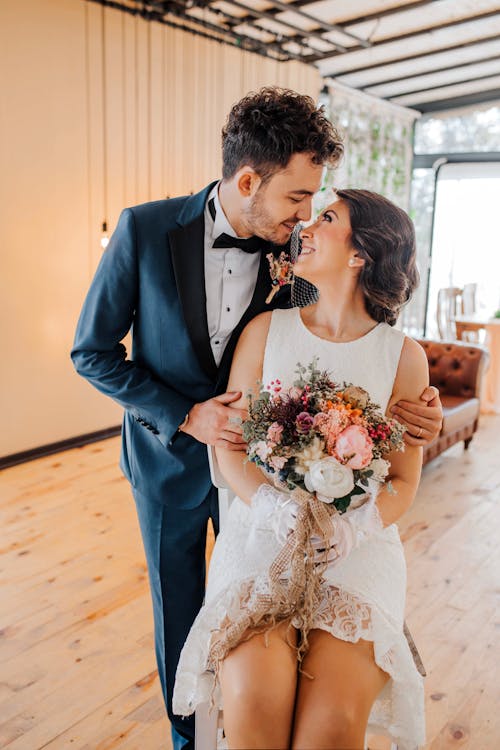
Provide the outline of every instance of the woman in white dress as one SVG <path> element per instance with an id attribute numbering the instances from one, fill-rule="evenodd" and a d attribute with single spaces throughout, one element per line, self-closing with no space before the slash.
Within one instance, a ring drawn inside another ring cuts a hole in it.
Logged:
<path id="1" fill-rule="evenodd" d="M 223 704 L 225 732 L 230 750 L 288 748 L 323 750 L 363 748 L 367 722 L 381 727 L 403 748 L 412 748 L 424 742 L 423 686 L 403 632 L 406 582 L 406 567 L 396 522 L 413 502 L 420 476 L 423 449 L 407 445 L 405 452 L 392 454 L 390 476 L 395 495 L 384 485 L 367 509 L 357 509 L 335 517 L 335 531 L 329 541 L 328 564 L 322 580 L 323 598 L 309 633 L 309 647 L 299 669 L 297 659 L 298 632 L 292 618 L 264 633 L 245 632 L 226 652 L 214 671 L 212 647 L 228 634 L 231 625 L 248 605 L 249 582 L 253 591 L 266 592 L 269 567 L 295 523 L 294 504 L 284 492 L 276 490 L 256 465 L 245 461 L 245 453 L 216 448 L 220 468 L 237 497 L 232 504 L 227 522 L 218 538 L 212 558 L 205 604 L 194 624 L 180 658 L 174 695 L 174 711 L 187 715 L 212 695 Z M 301 234 L 302 250 L 294 272 L 319 288 L 319 301 L 307 307 L 264 313 L 253 320 L 243 332 L 235 354 L 228 388 L 246 393 L 260 380 L 267 384 L 279 377 L 283 387 L 292 386 L 297 363 L 319 358 L 319 368 L 328 370 L 337 382 L 347 381 L 365 389 L 387 414 L 398 399 L 417 400 L 428 383 L 428 361 L 420 346 L 393 327 L 400 309 L 417 284 L 414 229 L 406 214 L 381 196 L 366 191 L 346 190 Z M 246 398 L 233 406 L 245 409 Z"/>

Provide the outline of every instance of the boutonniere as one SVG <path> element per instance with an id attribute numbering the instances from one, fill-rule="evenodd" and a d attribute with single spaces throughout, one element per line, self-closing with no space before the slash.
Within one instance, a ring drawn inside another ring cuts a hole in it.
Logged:
<path id="1" fill-rule="evenodd" d="M 269 263 L 272 284 L 270 292 L 266 300 L 266 304 L 270 304 L 273 298 L 282 286 L 293 283 L 293 268 L 292 263 L 288 254 L 282 251 L 278 257 L 275 256 L 271 253 L 267 254 L 266 257 Z"/>

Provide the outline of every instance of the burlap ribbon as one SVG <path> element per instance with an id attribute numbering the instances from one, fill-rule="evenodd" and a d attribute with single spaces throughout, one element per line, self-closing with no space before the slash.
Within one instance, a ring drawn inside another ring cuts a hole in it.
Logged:
<path id="1" fill-rule="evenodd" d="M 321 588 L 322 574 L 327 565 L 328 541 L 334 531 L 332 518 L 337 512 L 333 505 L 321 502 L 313 495 L 303 490 L 295 489 L 290 494 L 299 507 L 295 528 L 289 535 L 285 544 L 271 564 L 265 584 L 251 580 L 243 582 L 240 591 L 240 606 L 238 615 L 232 619 L 226 618 L 217 631 L 213 633 L 209 652 L 208 667 L 218 674 L 221 662 L 232 648 L 258 633 L 267 632 L 283 621 L 294 619 L 294 625 L 300 632 L 298 645 L 290 643 L 297 651 L 299 665 L 308 648 L 308 635 L 313 625 L 314 616 L 322 597 Z M 313 535 L 325 540 L 324 560 L 318 559 L 310 541 Z M 276 488 L 288 493 L 287 486 L 275 481 Z"/>

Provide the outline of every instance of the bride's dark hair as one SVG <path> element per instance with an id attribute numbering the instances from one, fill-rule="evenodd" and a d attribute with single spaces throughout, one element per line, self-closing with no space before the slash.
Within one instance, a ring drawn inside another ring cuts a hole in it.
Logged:
<path id="1" fill-rule="evenodd" d="M 351 243 L 365 263 L 359 275 L 359 282 L 364 294 L 367 311 L 374 320 L 394 325 L 402 306 L 409 300 L 414 289 L 419 285 L 419 275 L 416 266 L 416 247 L 414 226 L 407 214 L 392 202 L 380 195 L 366 190 L 345 189 L 335 191 L 338 198 L 345 202 L 349 211 L 352 234 Z"/>

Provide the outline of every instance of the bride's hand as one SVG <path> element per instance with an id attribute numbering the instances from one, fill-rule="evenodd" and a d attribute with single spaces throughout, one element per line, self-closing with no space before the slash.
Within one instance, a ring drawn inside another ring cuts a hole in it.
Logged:
<path id="1" fill-rule="evenodd" d="M 333 516 L 332 521 L 334 531 L 325 544 L 325 539 L 316 535 L 311 537 L 311 542 L 313 547 L 315 564 L 330 563 L 344 559 L 367 538 L 384 527 L 377 507 L 375 494 L 370 500 L 359 507 L 342 514 L 338 513 Z"/>
<path id="2" fill-rule="evenodd" d="M 251 507 L 252 519 L 256 527 L 266 530 L 271 529 L 280 543 L 284 545 L 289 534 L 294 530 L 296 523 L 298 509 L 298 505 L 289 494 L 280 491 L 267 483 L 263 483 L 256 491 L 251 500 Z"/>
<path id="3" fill-rule="evenodd" d="M 315 535 L 311 536 L 311 541 L 314 552 L 314 560 L 315 564 L 330 563 L 343 559 L 348 556 L 354 547 L 358 546 L 359 542 L 357 536 L 356 530 L 351 522 L 342 515 L 338 514 L 332 520 L 334 528 L 334 533 L 326 540 L 322 537 Z"/>

